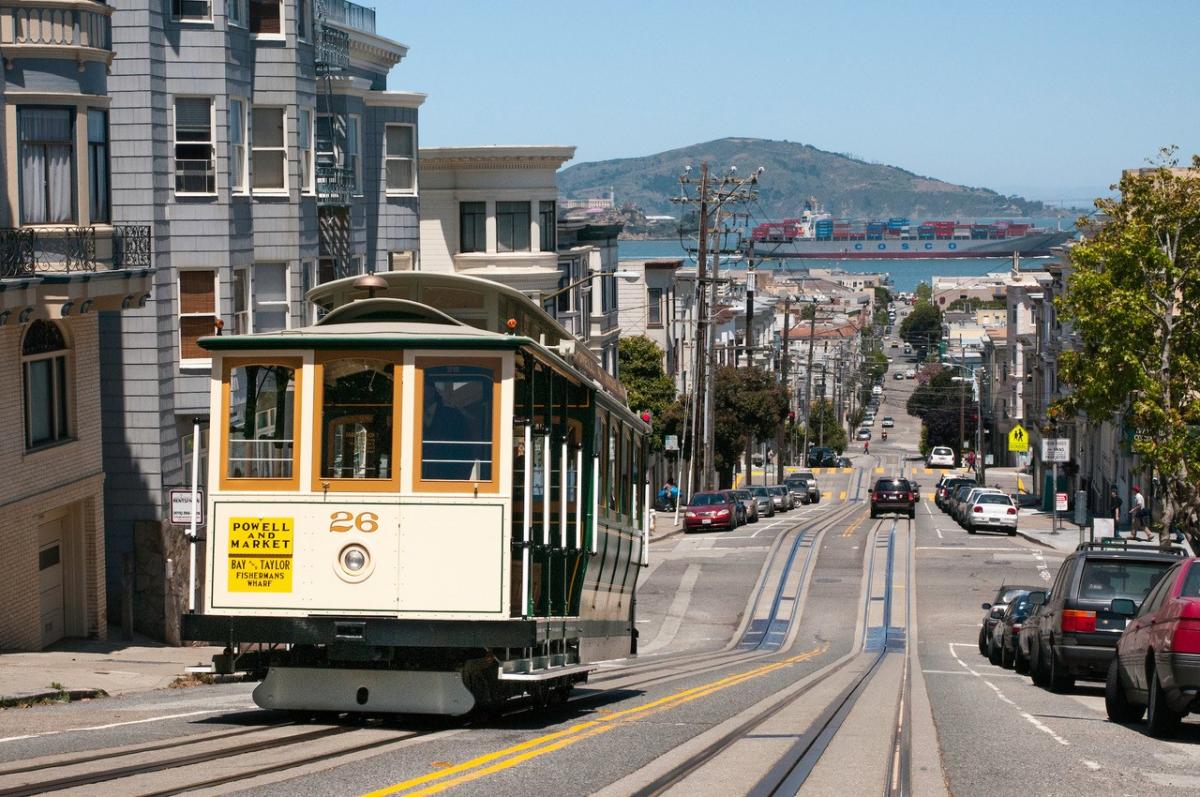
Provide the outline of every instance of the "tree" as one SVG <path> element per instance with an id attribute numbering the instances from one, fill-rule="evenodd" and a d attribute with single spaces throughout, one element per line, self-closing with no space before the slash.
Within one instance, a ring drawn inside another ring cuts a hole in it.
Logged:
<path id="1" fill-rule="evenodd" d="M 664 416 L 667 410 L 675 401 L 675 387 L 673 382 L 665 373 L 663 366 L 663 352 L 652 340 L 644 336 L 633 336 L 619 339 L 619 374 L 628 394 L 629 405 L 635 412 L 650 411 L 653 430 L 651 445 L 656 450 L 661 449 L 666 420 Z"/>
<path id="2" fill-rule="evenodd" d="M 916 299 L 918 303 L 931 303 L 932 299 L 932 287 L 927 283 L 922 281 L 917 284 L 914 293 Z"/>
<path id="3" fill-rule="evenodd" d="M 774 436 L 779 424 L 785 419 L 788 410 L 786 389 L 776 381 L 774 375 L 760 368 L 745 368 L 721 367 L 715 372 L 714 410 L 715 418 L 714 441 L 714 462 L 722 487 L 731 486 L 734 465 L 747 447 L 748 438 L 759 440 Z"/>
<path id="4" fill-rule="evenodd" d="M 905 317 L 900 326 L 900 337 L 915 347 L 925 348 L 934 346 L 941 339 L 942 331 L 942 311 L 930 302 L 920 302 L 914 307 L 913 311 Z"/>
<path id="5" fill-rule="evenodd" d="M 875 304 L 877 305 L 887 307 L 885 306 L 892 302 L 892 296 L 890 292 L 886 287 L 881 286 L 877 286 L 873 289 Z"/>
<path id="6" fill-rule="evenodd" d="M 817 307 L 815 303 L 804 303 L 799 305 L 796 318 L 799 320 L 810 321 L 815 318 L 817 311 Z"/>
<path id="7" fill-rule="evenodd" d="M 951 447 L 960 453 L 962 439 L 959 435 L 961 430 L 967 439 L 971 439 L 975 433 L 977 410 L 972 394 L 970 382 L 962 379 L 955 381 L 955 370 L 930 366 L 927 381 L 920 383 L 909 398 L 905 408 L 908 414 L 921 419 L 923 427 L 923 439 L 927 446 L 944 445 Z"/>
<path id="8" fill-rule="evenodd" d="M 1119 182 L 1120 200 L 1100 199 L 1095 204 L 1105 222 L 1087 227 L 1089 238 L 1070 250 L 1072 270 L 1067 288 L 1057 305 L 1060 319 L 1070 323 L 1080 345 L 1060 357 L 1061 375 L 1073 392 L 1049 408 L 1051 420 L 1079 413 L 1096 422 L 1116 417 L 1133 434 L 1133 451 L 1161 483 L 1164 526 L 1178 526 L 1200 540 L 1200 256 L 1200 157 L 1193 157 L 1191 170 L 1178 169 L 1175 148 L 1162 150 L 1156 168 L 1126 173 Z"/>
<path id="9" fill-rule="evenodd" d="M 844 451 L 848 443 L 846 431 L 840 422 L 832 402 L 828 400 L 819 400 L 811 406 L 809 421 L 810 428 L 809 435 L 810 446 L 824 445 L 839 452 Z M 793 435 L 798 445 L 802 443 L 804 436 L 803 426 L 798 426 L 793 429 Z"/>

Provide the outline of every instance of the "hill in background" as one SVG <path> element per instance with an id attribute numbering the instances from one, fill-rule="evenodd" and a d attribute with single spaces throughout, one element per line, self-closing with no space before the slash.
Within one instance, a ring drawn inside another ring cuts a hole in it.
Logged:
<path id="1" fill-rule="evenodd" d="M 669 200 L 680 195 L 678 179 L 686 165 L 693 165 L 693 176 L 698 177 L 698 165 L 704 161 L 719 172 L 736 165 L 740 175 L 748 175 L 760 165 L 766 170 L 759 184 L 759 202 L 752 211 L 758 221 L 798 216 L 808 197 L 815 197 L 822 208 L 836 217 L 884 219 L 890 217 L 971 219 L 1004 216 L 1037 216 L 1054 215 L 1043 203 L 1014 196 L 1004 196 L 988 189 L 963 186 L 793 142 L 746 138 L 725 138 L 652 155 L 575 164 L 558 174 L 560 196 L 576 199 L 606 196 L 611 187 L 619 206 L 634 205 L 644 213 L 680 216 L 682 208 Z"/>

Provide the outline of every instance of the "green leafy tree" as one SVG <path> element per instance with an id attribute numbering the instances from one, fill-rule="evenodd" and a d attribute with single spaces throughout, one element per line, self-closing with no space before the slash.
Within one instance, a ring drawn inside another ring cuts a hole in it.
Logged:
<path id="1" fill-rule="evenodd" d="M 1095 201 L 1104 223 L 1089 226 L 1090 238 L 1070 250 L 1072 271 L 1065 294 L 1057 304 L 1061 319 L 1070 323 L 1080 345 L 1060 358 L 1062 379 L 1073 389 L 1070 395 L 1050 407 L 1051 419 L 1081 413 L 1096 422 L 1118 416 L 1134 436 L 1133 451 L 1161 482 L 1164 525 L 1181 527 L 1195 539 L 1200 539 L 1200 157 L 1193 158 L 1190 170 L 1177 169 L 1175 148 L 1162 150 L 1156 169 L 1125 173 L 1119 184 L 1120 199 Z"/>
<path id="2" fill-rule="evenodd" d="M 922 281 L 917 284 L 914 293 L 916 299 L 918 303 L 930 303 L 932 300 L 932 289 L 930 284 Z"/>
<path id="3" fill-rule="evenodd" d="M 942 338 L 942 311 L 930 302 L 923 302 L 916 305 L 913 310 L 902 321 L 899 332 L 901 338 L 915 347 L 933 347 Z"/>
<path id="4" fill-rule="evenodd" d="M 939 445 L 949 446 L 960 453 L 962 439 L 971 440 L 975 433 L 976 408 L 973 400 L 970 383 L 962 380 L 955 381 L 955 370 L 938 367 L 936 371 L 930 367 L 928 380 L 918 385 L 909 398 L 906 407 L 908 414 L 921 419 L 923 430 L 922 439 L 926 448 Z M 960 439 L 960 429 L 965 437 Z"/>
<path id="5" fill-rule="evenodd" d="M 890 292 L 886 287 L 880 286 L 876 286 L 874 289 L 874 296 L 875 304 L 884 307 L 892 301 L 892 296 Z"/>
<path id="6" fill-rule="evenodd" d="M 828 400 L 821 400 L 814 403 L 811 408 L 809 422 L 810 426 L 809 439 L 810 447 L 820 445 L 832 448 L 839 452 L 845 451 L 848 441 L 846 432 L 839 420 L 832 402 Z M 804 440 L 804 429 L 801 424 L 793 428 L 793 436 L 798 450 Z"/>
<path id="7" fill-rule="evenodd" d="M 810 321 L 815 318 L 817 311 L 817 307 L 815 303 L 804 303 L 799 305 L 796 318 L 803 321 Z"/>
<path id="8" fill-rule="evenodd" d="M 746 368 L 720 367 L 714 375 L 714 404 L 715 422 L 714 431 L 715 465 L 722 487 L 731 486 L 734 465 L 747 447 L 748 437 L 760 440 L 772 437 L 788 413 L 786 389 L 777 382 L 773 374 L 759 368 Z"/>
<path id="9" fill-rule="evenodd" d="M 675 387 L 673 382 L 665 373 L 663 366 L 663 352 L 652 340 L 644 336 L 633 336 L 620 339 L 618 349 L 620 378 L 628 393 L 629 406 L 637 413 L 647 409 L 651 414 L 653 430 L 652 445 L 656 450 L 661 448 L 666 424 L 665 412 L 675 401 Z"/>

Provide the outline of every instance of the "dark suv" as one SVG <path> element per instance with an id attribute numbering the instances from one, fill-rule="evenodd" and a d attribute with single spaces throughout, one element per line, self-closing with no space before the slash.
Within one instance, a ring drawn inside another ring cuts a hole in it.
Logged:
<path id="1" fill-rule="evenodd" d="M 870 515 L 872 519 L 883 513 L 895 513 L 906 514 L 910 518 L 915 518 L 916 493 L 917 487 L 906 479 L 902 478 L 881 478 L 875 484 L 871 494 Z"/>
<path id="2" fill-rule="evenodd" d="M 816 503 L 820 502 L 820 489 L 815 475 L 810 471 L 804 471 L 789 475 L 785 478 L 784 484 L 802 504 Z"/>
<path id="3" fill-rule="evenodd" d="M 838 455 L 832 448 L 819 446 L 810 449 L 808 453 L 807 462 L 808 467 L 836 467 Z"/>
<path id="4" fill-rule="evenodd" d="M 1138 606 L 1169 567 L 1180 560 L 1183 551 L 1162 552 L 1156 545 L 1139 545 L 1121 540 L 1114 543 L 1084 543 L 1064 560 L 1043 603 L 1025 626 L 1034 625 L 1029 638 L 1030 670 L 1034 683 L 1055 691 L 1069 691 L 1077 678 L 1104 681 L 1119 638 L 1126 625 L 1127 615 L 1112 611 L 1113 599 L 1129 600 Z"/>

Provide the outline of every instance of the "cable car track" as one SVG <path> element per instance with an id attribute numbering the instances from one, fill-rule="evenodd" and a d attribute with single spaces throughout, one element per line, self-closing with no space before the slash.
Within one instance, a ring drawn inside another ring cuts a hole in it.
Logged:
<path id="1" fill-rule="evenodd" d="M 895 581 L 894 541 L 898 520 L 893 520 L 887 539 L 884 594 L 876 597 L 872 586 L 882 523 L 877 524 L 866 576 L 867 589 L 862 601 L 864 621 L 869 615 L 873 601 L 883 601 L 883 625 L 872 629 L 865 622 L 859 652 L 831 664 L 816 674 L 801 688 L 770 704 L 687 759 L 633 793 L 639 797 L 649 797 L 662 794 L 684 781 L 767 722 L 812 693 L 814 689 L 868 654 L 872 657 L 867 666 L 825 706 L 792 746 L 748 792 L 756 797 L 797 793 L 830 746 L 860 697 L 880 671 L 889 654 L 904 651 L 911 611 L 907 585 L 910 574 L 913 524 L 907 520 L 905 554 L 905 585 L 904 624 L 898 628 L 891 625 L 892 594 Z M 884 794 L 893 797 L 909 794 L 909 766 L 911 743 L 910 675 L 906 654 L 903 663 L 897 710 L 891 729 Z M 872 631 L 882 631 L 878 640 L 872 639 Z M 880 647 L 877 652 L 869 649 L 877 641 Z"/>
<path id="2" fill-rule="evenodd" d="M 771 581 L 769 577 L 773 565 L 787 548 L 787 560 L 776 579 L 764 627 L 770 629 L 778 620 L 778 612 L 787 585 L 795 574 L 795 556 L 802 546 L 808 548 L 798 572 L 797 589 L 792 599 L 784 640 L 794 627 L 801 613 L 812 567 L 823 533 L 856 513 L 861 507 L 848 504 L 835 510 L 808 529 L 801 529 L 802 520 L 779 536 L 781 541 L 795 532 L 791 547 L 784 542 L 777 544 L 771 554 L 771 560 L 765 566 L 745 621 L 725 647 L 697 663 L 695 653 L 679 654 L 655 659 L 640 667 L 636 664 L 606 672 L 589 680 L 589 684 L 604 684 L 630 677 L 662 672 L 665 676 L 633 681 L 614 688 L 637 688 L 690 675 L 710 672 L 738 664 L 752 662 L 778 652 L 783 642 L 768 647 L 770 634 L 763 633 L 757 641 L 746 647 L 754 618 Z M 572 700 L 572 705 L 595 695 L 583 695 Z M 680 662 L 695 664 L 691 667 L 679 667 Z"/>

